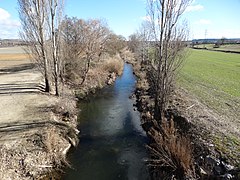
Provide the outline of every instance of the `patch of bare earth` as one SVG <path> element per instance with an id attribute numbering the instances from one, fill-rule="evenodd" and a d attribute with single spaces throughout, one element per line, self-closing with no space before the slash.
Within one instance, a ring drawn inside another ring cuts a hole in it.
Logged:
<path id="1" fill-rule="evenodd" d="M 36 69 L 33 63 L 30 62 L 25 54 L 6 54 L 0 53 L 0 111 L 1 109 L 0 118 L 0 179 L 39 179 L 49 172 L 64 165 L 66 152 L 74 141 L 75 132 L 73 131 L 74 127 L 70 121 L 70 116 L 67 108 L 71 106 L 75 108 L 75 101 L 68 98 L 60 99 L 43 92 L 42 76 Z M 66 111 L 68 113 L 63 122 L 63 113 L 61 113 Z"/>

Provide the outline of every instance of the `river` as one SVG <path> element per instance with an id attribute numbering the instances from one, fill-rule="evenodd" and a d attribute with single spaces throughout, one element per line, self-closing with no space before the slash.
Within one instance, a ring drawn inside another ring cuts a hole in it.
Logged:
<path id="1" fill-rule="evenodd" d="M 140 124 L 140 117 L 138 111 L 134 111 L 133 106 L 134 100 L 130 99 L 129 97 L 135 89 L 136 79 L 132 71 L 132 66 L 128 64 L 125 64 L 122 76 L 118 77 L 113 85 L 100 90 L 95 96 L 89 98 L 88 102 L 81 102 L 79 105 L 81 111 L 79 115 L 79 119 L 80 141 L 76 149 L 73 149 L 69 154 L 68 158 L 72 167 L 66 170 L 63 179 L 68 180 L 111 180 L 118 179 L 141 180 L 149 179 L 149 173 L 145 161 L 148 156 L 145 146 L 147 143 L 147 137 Z"/>

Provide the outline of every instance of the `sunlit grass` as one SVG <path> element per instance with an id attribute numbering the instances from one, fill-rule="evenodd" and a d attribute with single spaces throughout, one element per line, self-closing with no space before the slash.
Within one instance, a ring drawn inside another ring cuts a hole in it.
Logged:
<path id="1" fill-rule="evenodd" d="M 210 50 L 214 50 L 216 51 L 220 50 L 227 51 L 240 52 L 240 44 L 228 44 L 220 45 L 220 47 L 218 48 L 214 48 L 215 44 L 202 44 L 198 45 L 195 45 L 195 47 L 202 48 L 206 48 Z"/>
<path id="2" fill-rule="evenodd" d="M 191 93 L 197 96 L 200 100 L 204 102 L 209 106 L 220 111 L 227 108 L 228 105 L 234 107 L 239 106 L 240 98 L 240 54 L 233 54 L 220 52 L 216 52 L 203 50 L 198 50 L 190 49 L 190 53 L 186 60 L 184 65 L 179 74 L 178 80 L 178 84 L 186 89 Z"/>

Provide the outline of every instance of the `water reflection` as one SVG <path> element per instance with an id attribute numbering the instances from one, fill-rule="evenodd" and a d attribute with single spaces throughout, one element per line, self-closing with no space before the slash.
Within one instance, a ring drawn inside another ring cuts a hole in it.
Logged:
<path id="1" fill-rule="evenodd" d="M 73 168 L 67 169 L 64 179 L 72 180 L 77 179 L 87 180 L 94 179 L 102 180 L 121 179 L 148 179 L 148 173 L 147 168 L 143 160 L 147 155 L 145 147 L 147 139 L 145 134 L 140 125 L 139 113 L 132 110 L 134 101 L 128 98 L 134 90 L 135 82 L 136 80 L 132 73 L 132 66 L 125 63 L 123 75 L 117 79 L 114 85 L 101 91 L 97 97 L 92 98 L 87 102 L 80 104 L 81 112 L 79 117 L 81 134 L 79 146 L 69 157 Z"/>

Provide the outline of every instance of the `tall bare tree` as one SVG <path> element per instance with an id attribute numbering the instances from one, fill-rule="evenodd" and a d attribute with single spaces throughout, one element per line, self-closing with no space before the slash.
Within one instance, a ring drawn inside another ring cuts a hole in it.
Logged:
<path id="1" fill-rule="evenodd" d="M 150 40 L 153 46 L 153 54 L 150 60 L 151 64 L 150 79 L 154 89 L 155 108 L 154 115 L 156 119 L 161 120 L 162 116 L 163 116 L 167 106 L 167 102 L 173 85 L 173 81 L 177 70 L 181 64 L 183 58 L 183 53 L 182 52 L 185 46 L 184 41 L 186 40 L 188 33 L 186 25 L 180 25 L 180 19 L 187 7 L 191 2 L 191 0 L 148 0 L 148 11 L 149 21 L 151 25 L 150 31 L 153 36 Z"/>
<path id="2" fill-rule="evenodd" d="M 48 16 L 48 12 L 46 6 L 46 1 L 44 0 L 18 0 L 19 8 L 19 16 L 21 21 L 22 27 L 21 37 L 29 46 L 29 52 L 33 58 L 37 63 L 40 69 L 44 76 L 45 82 L 45 91 L 48 92 L 50 91 L 49 64 L 48 56 L 47 55 L 47 43 L 46 43 L 48 38 L 47 33 L 47 26 L 48 26 L 46 17 Z"/>
<path id="3" fill-rule="evenodd" d="M 55 95 L 59 96 L 59 87 L 60 75 L 62 66 L 62 62 L 63 60 L 61 54 L 61 37 L 60 35 L 62 30 L 60 25 L 62 20 L 64 3 L 64 0 L 45 0 L 47 1 L 47 5 L 49 12 L 48 24 L 50 35 L 49 35 L 51 42 L 50 51 L 52 55 L 53 67 L 53 73 L 55 88 Z"/>
<path id="4" fill-rule="evenodd" d="M 21 35 L 24 41 L 26 41 L 29 45 L 29 52 L 40 68 L 40 69 L 44 76 L 45 82 L 45 91 L 50 93 L 50 84 L 51 76 L 55 77 L 54 78 L 55 90 L 55 94 L 59 95 L 58 87 L 59 83 L 59 76 L 61 63 L 60 56 L 60 25 L 63 9 L 63 0 L 18 0 L 19 8 L 19 14 L 22 26 L 22 30 Z"/>

